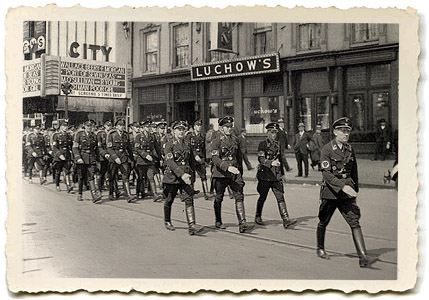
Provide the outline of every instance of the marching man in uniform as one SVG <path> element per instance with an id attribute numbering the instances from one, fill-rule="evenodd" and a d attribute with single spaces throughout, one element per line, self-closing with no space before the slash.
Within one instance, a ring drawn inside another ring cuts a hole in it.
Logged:
<path id="1" fill-rule="evenodd" d="M 101 200 L 101 195 L 95 185 L 94 179 L 96 164 L 98 157 L 97 137 L 93 132 L 93 128 L 95 124 L 93 120 L 89 120 L 84 123 L 84 129 L 77 132 L 74 138 L 72 151 L 73 151 L 75 161 L 78 174 L 78 179 L 79 183 L 78 188 L 78 201 L 82 201 L 83 185 L 88 182 L 90 189 L 93 202 L 98 204 Z"/>
<path id="2" fill-rule="evenodd" d="M 108 173 L 109 163 L 110 154 L 108 153 L 107 148 L 106 140 L 108 132 L 112 129 L 112 122 L 108 119 L 104 124 L 104 129 L 99 131 L 97 134 L 97 142 L 99 153 L 100 172 L 98 180 L 98 188 L 100 193 L 102 193 L 103 186 L 105 181 L 106 175 Z"/>
<path id="3" fill-rule="evenodd" d="M 60 177 L 62 170 L 64 173 L 64 181 L 67 187 L 67 192 L 70 193 L 73 188 L 73 186 L 70 178 L 70 174 L 72 166 L 71 150 L 73 141 L 71 135 L 67 132 L 68 126 L 68 122 L 63 120 L 60 124 L 59 131 L 54 133 L 51 138 L 51 143 L 53 154 L 53 171 L 55 174 L 55 178 L 56 190 L 60 192 Z"/>
<path id="4" fill-rule="evenodd" d="M 232 133 L 234 119 L 229 116 L 219 119 L 218 123 L 220 130 L 220 134 L 212 141 L 211 150 L 212 161 L 214 165 L 213 171 L 213 175 L 216 193 L 214 204 L 215 219 L 215 224 L 216 228 L 225 229 L 226 227 L 222 224 L 221 211 L 221 206 L 226 188 L 229 186 L 231 188 L 235 202 L 236 212 L 239 223 L 239 232 L 244 233 L 249 227 L 245 219 L 244 198 L 243 189 L 245 184 L 242 177 L 243 170 L 242 161 L 242 153 L 239 146 L 238 140 Z"/>
<path id="5" fill-rule="evenodd" d="M 284 188 L 282 178 L 284 174 L 283 165 L 283 154 L 279 143 L 276 138 L 280 128 L 279 123 L 270 123 L 265 127 L 268 131 L 268 135 L 267 139 L 260 142 L 258 148 L 258 159 L 259 163 L 257 175 L 258 182 L 257 189 L 260 196 L 258 197 L 256 210 L 255 223 L 261 225 L 265 225 L 261 217 L 264 204 L 270 189 L 272 190 L 277 200 L 279 212 L 282 219 L 284 228 L 286 229 L 297 221 L 289 219 L 288 213 L 284 197 Z"/>
<path id="6" fill-rule="evenodd" d="M 350 227 L 352 232 L 354 242 L 359 258 L 359 265 L 363 268 L 367 267 L 374 263 L 377 259 L 367 255 L 365 244 L 359 221 L 361 215 L 360 210 L 356 202 L 357 194 L 359 190 L 358 179 L 358 171 L 355 153 L 348 141 L 352 127 L 352 121 L 348 118 L 344 117 L 337 120 L 333 123 L 333 132 L 336 138 L 323 147 L 321 153 L 321 164 L 323 179 L 320 193 L 319 222 L 317 229 L 317 256 L 324 259 L 330 259 L 324 248 L 325 232 L 331 218 L 337 208 L 340 212 Z"/>
<path id="7" fill-rule="evenodd" d="M 188 126 L 186 121 L 178 121 L 173 126 L 173 139 L 167 142 L 164 150 L 165 152 L 165 160 L 166 168 L 163 180 L 164 186 L 164 194 L 165 198 L 164 207 L 164 223 L 167 230 L 175 230 L 175 229 L 171 222 L 171 208 L 175 197 L 178 191 L 181 190 L 181 199 L 185 202 L 186 214 L 189 230 L 189 234 L 192 235 L 201 231 L 204 228 L 196 224 L 194 206 L 193 200 L 194 194 L 191 177 L 192 172 L 190 164 L 191 150 L 184 138 L 185 132 Z"/>
<path id="8" fill-rule="evenodd" d="M 134 202 L 136 197 L 132 196 L 129 183 L 129 178 L 131 169 L 130 162 L 134 160 L 128 133 L 125 130 L 125 122 L 122 118 L 115 122 L 116 129 L 111 130 L 108 134 L 106 138 L 107 150 L 110 155 L 110 160 L 111 160 L 109 172 L 109 199 L 113 200 L 113 192 L 115 188 L 119 169 L 121 171 L 124 188 L 128 196 L 127 202 L 130 203 Z"/>
<path id="9" fill-rule="evenodd" d="M 27 136 L 25 145 L 28 159 L 28 167 L 27 171 L 29 175 L 29 183 L 32 183 L 32 170 L 35 164 L 39 172 L 40 180 L 40 184 L 44 184 L 46 181 L 46 173 L 47 169 L 45 167 L 46 163 L 45 162 L 47 156 L 48 158 L 45 142 L 44 136 L 40 132 L 40 127 L 41 126 L 37 125 L 33 128 L 33 132 L 29 133 Z"/>

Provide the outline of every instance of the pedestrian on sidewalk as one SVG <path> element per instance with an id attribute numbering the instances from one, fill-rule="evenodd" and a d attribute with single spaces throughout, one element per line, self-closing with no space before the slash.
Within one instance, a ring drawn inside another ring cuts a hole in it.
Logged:
<path id="1" fill-rule="evenodd" d="M 315 132 L 312 137 L 310 141 L 309 146 L 311 161 L 311 165 L 314 170 L 315 165 L 316 166 L 318 171 L 321 171 L 320 164 L 320 158 L 321 150 L 324 144 L 321 135 L 321 131 L 322 125 L 318 124 L 317 123 Z"/>
<path id="2" fill-rule="evenodd" d="M 310 138 L 309 134 L 305 131 L 305 126 L 303 123 L 299 123 L 298 128 L 299 132 L 295 135 L 294 147 L 295 155 L 297 161 L 298 173 L 296 177 L 302 177 L 303 173 L 302 164 L 304 164 L 305 177 L 308 177 L 309 169 L 308 157 L 309 151 L 309 147 L 308 143 L 310 142 Z"/>
<path id="3" fill-rule="evenodd" d="M 278 124 L 280 129 L 277 135 L 277 141 L 279 142 L 281 150 L 282 155 L 281 160 L 282 158 L 282 164 L 286 171 L 286 172 L 290 172 L 293 168 L 290 167 L 287 161 L 286 156 L 286 150 L 291 148 L 288 142 L 287 132 L 284 129 L 284 121 L 282 118 L 278 120 Z"/>
<path id="4" fill-rule="evenodd" d="M 192 151 L 185 139 L 185 132 L 188 128 L 188 125 L 186 121 L 177 121 L 173 126 L 173 140 L 168 141 L 165 147 L 165 163 L 166 165 L 165 174 L 163 178 L 165 202 L 164 203 L 164 225 L 167 230 L 174 231 L 175 229 L 171 222 L 171 208 L 178 191 L 181 193 L 181 198 L 185 204 L 185 208 L 188 225 L 188 231 L 191 236 L 201 231 L 203 227 L 196 224 L 194 205 L 194 190 L 192 184 L 192 171 L 190 162 Z"/>
<path id="5" fill-rule="evenodd" d="M 243 189 L 245 184 L 242 177 L 243 170 L 242 163 L 242 154 L 238 140 L 232 133 L 232 129 L 234 120 L 231 116 L 218 119 L 220 133 L 212 142 L 211 149 L 212 161 L 214 165 L 213 173 L 216 195 L 214 203 L 215 221 L 216 228 L 224 229 L 227 228 L 223 225 L 221 215 L 221 206 L 226 188 L 230 187 L 235 199 L 235 204 L 236 212 L 239 223 L 239 232 L 242 233 L 249 229 L 245 216 L 244 202 L 244 196 Z"/>
<path id="6" fill-rule="evenodd" d="M 374 157 L 373 161 L 374 160 L 378 160 L 379 156 L 384 161 L 390 149 L 391 144 L 390 139 L 390 134 L 389 129 L 384 119 L 380 119 L 378 126 L 377 124 L 376 139 L 376 149 Z"/>
<path id="7" fill-rule="evenodd" d="M 240 147 L 242 154 L 243 160 L 246 166 L 249 171 L 253 169 L 254 169 L 251 164 L 248 157 L 247 141 L 246 136 L 246 130 L 244 127 L 242 130 L 241 128 L 241 133 L 239 134 L 238 139 L 240 146 Z"/>
<path id="8" fill-rule="evenodd" d="M 261 225 L 265 225 L 261 218 L 263 207 L 270 188 L 273 192 L 277 201 L 278 207 L 283 222 L 283 226 L 286 230 L 290 226 L 296 223 L 296 220 L 290 220 L 284 197 L 284 188 L 282 178 L 284 174 L 281 149 L 279 143 L 276 139 L 278 133 L 280 129 L 279 124 L 275 123 L 270 123 L 266 126 L 267 132 L 267 138 L 259 143 L 258 150 L 258 157 L 259 165 L 257 175 L 258 182 L 257 189 L 260 196 L 257 201 L 255 220 L 255 223 Z"/>
<path id="9" fill-rule="evenodd" d="M 367 255 L 365 244 L 359 221 L 361 215 L 356 199 L 358 191 L 359 193 L 358 171 L 355 152 L 348 142 L 352 128 L 352 121 L 348 118 L 344 117 L 337 120 L 332 125 L 335 138 L 329 143 L 322 148 L 321 157 L 321 163 L 323 178 L 320 194 L 319 219 L 317 230 L 317 256 L 323 259 L 331 259 L 324 249 L 325 231 L 336 209 L 338 209 L 350 227 L 352 232 L 354 242 L 359 258 L 359 265 L 363 268 L 371 266 L 377 259 Z"/>

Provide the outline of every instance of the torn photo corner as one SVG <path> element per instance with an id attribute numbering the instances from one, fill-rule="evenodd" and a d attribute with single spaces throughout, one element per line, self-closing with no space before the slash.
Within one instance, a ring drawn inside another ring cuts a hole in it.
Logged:
<path id="1" fill-rule="evenodd" d="M 418 43 L 418 16 L 415 10 L 357 8 L 342 10 L 334 8 L 230 7 L 224 9 L 187 7 L 175 8 L 63 8 L 52 5 L 44 7 L 22 7 L 10 9 L 6 17 L 7 133 L 7 281 L 10 292 L 132 291 L 165 293 L 212 292 L 335 290 L 350 292 L 406 291 L 414 288 L 417 278 L 417 121 Z"/>

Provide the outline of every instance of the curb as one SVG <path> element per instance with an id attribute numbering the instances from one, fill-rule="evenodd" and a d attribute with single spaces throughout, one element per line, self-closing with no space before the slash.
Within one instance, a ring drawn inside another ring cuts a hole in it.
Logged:
<path id="1" fill-rule="evenodd" d="M 301 180 L 287 179 L 285 183 L 286 185 L 291 184 L 298 185 L 319 185 L 320 187 L 321 181 L 317 180 L 312 180 L 310 179 L 305 181 Z M 362 188 L 383 189 L 390 189 L 394 190 L 395 186 L 388 185 L 376 184 L 360 183 L 358 188 Z M 257 181 L 256 177 L 249 177 L 245 176 L 242 178 L 246 181 Z"/>

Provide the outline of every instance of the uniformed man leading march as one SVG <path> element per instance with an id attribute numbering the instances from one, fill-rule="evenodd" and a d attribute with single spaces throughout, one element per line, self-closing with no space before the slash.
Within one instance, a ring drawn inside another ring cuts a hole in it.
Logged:
<path id="1" fill-rule="evenodd" d="M 348 118 L 340 118 L 333 123 L 333 132 L 336 138 L 323 147 L 321 153 L 321 164 L 323 179 L 320 193 L 319 222 L 317 229 L 317 255 L 322 259 L 330 259 L 324 248 L 325 232 L 331 218 L 337 208 L 339 210 L 351 229 L 355 246 L 359 257 L 359 263 L 360 267 L 367 267 L 374 263 L 377 259 L 367 255 L 365 244 L 359 221 L 361 215 L 360 210 L 356 202 L 357 193 L 359 192 L 358 175 L 358 171 L 355 153 L 348 141 L 352 127 L 352 121 Z"/>
<path id="2" fill-rule="evenodd" d="M 257 201 L 255 223 L 261 225 L 265 225 L 261 217 L 264 204 L 270 189 L 272 190 L 276 198 L 280 215 L 283 221 L 283 225 L 285 229 L 296 223 L 296 220 L 290 220 L 284 197 L 284 188 L 282 178 L 284 174 L 283 163 L 283 157 L 282 148 L 276 138 L 280 128 L 279 123 L 269 123 L 266 127 L 268 134 L 267 139 L 260 142 L 258 148 L 258 158 L 259 164 L 257 174 L 258 183 L 257 190 L 260 196 Z"/>
<path id="3" fill-rule="evenodd" d="M 218 228 L 223 229 L 227 228 L 222 224 L 221 211 L 221 206 L 226 188 L 229 186 L 231 189 L 235 200 L 236 212 L 239 223 L 239 232 L 242 233 L 249 229 L 245 216 L 243 188 L 245 184 L 242 177 L 243 170 L 242 161 L 242 155 L 238 141 L 236 137 L 232 135 L 234 118 L 228 116 L 219 119 L 220 134 L 212 141 L 211 150 L 212 161 L 214 165 L 213 171 L 213 175 L 216 193 L 214 204 L 215 220 L 215 226 Z"/>
<path id="4" fill-rule="evenodd" d="M 192 186 L 192 172 L 190 164 L 190 160 L 192 153 L 191 149 L 184 139 L 185 131 L 188 127 L 186 121 L 178 121 L 173 126 L 173 139 L 167 142 L 164 149 L 165 153 L 165 163 L 166 167 L 163 180 L 164 186 L 164 194 L 165 198 L 164 207 L 164 223 L 167 230 L 175 230 L 175 229 L 171 222 L 171 208 L 175 197 L 180 190 L 182 199 L 185 203 L 186 216 L 188 223 L 190 236 L 199 232 L 204 228 L 196 224 L 196 223 L 193 199 L 194 195 L 194 190 Z"/>

